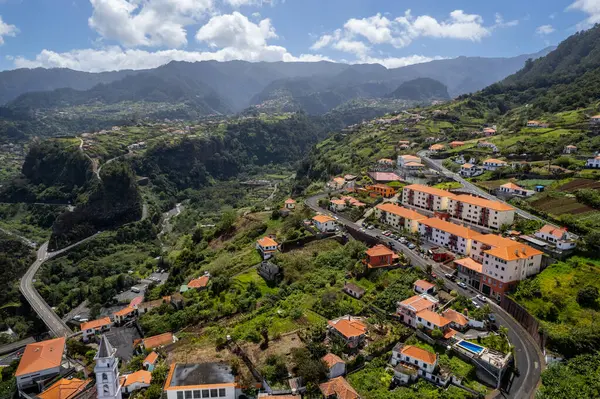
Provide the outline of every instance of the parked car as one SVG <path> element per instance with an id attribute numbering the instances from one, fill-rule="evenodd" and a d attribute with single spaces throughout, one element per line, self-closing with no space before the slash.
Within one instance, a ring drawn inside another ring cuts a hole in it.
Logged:
<path id="1" fill-rule="evenodd" d="M 497 322 L 496 321 L 496 318 L 494 314 L 490 313 L 488 316 L 488 320 L 493 323 Z"/>
<path id="2" fill-rule="evenodd" d="M 411 249 L 411 250 L 416 248 L 416 245 L 414 243 L 410 243 L 409 245 L 408 243 L 408 248 Z"/>
<path id="3" fill-rule="evenodd" d="M 407 239 L 405 237 L 401 237 L 400 236 L 399 241 L 404 244 L 407 243 Z"/>
<path id="4" fill-rule="evenodd" d="M 460 282 L 456 284 L 458 285 L 458 286 L 464 289 L 467 289 L 467 285 L 463 282 Z"/>
<path id="5" fill-rule="evenodd" d="M 471 301 L 473 305 L 476 309 L 480 309 L 481 307 L 476 301 L 472 299 Z"/>
<path id="6" fill-rule="evenodd" d="M 138 293 L 140 293 L 140 289 L 137 287 L 131 287 L 131 292 Z"/>
<path id="7" fill-rule="evenodd" d="M 478 294 L 477 296 L 476 294 L 476 298 L 482 302 L 486 302 L 487 300 L 487 298 L 482 295 Z"/>
<path id="8" fill-rule="evenodd" d="M 456 280 L 455 279 L 455 276 L 451 274 L 447 273 L 446 272 L 445 277 L 451 280 L 452 281 Z"/>
<path id="9" fill-rule="evenodd" d="M 369 225 L 367 228 L 370 230 L 374 229 L 374 226 L 373 225 Z"/>

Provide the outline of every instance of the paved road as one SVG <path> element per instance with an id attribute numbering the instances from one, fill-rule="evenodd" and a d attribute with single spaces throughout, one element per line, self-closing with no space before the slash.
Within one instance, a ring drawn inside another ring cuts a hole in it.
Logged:
<path id="1" fill-rule="evenodd" d="M 421 159 L 433 169 L 434 169 L 462 184 L 465 188 L 482 197 L 492 200 L 502 202 L 508 205 L 512 206 L 512 205 L 490 194 L 463 178 L 459 175 L 449 170 L 442 165 L 441 162 L 436 162 L 441 160 L 435 160 L 427 157 L 426 151 L 422 151 L 417 154 Z M 532 214 L 518 208 L 517 207 L 516 212 L 520 216 L 527 219 L 540 221 L 547 223 L 546 221 Z"/>
<path id="2" fill-rule="evenodd" d="M 98 233 L 76 243 L 57 251 L 52 252 L 48 252 L 48 241 L 41 245 L 37 252 L 37 259 L 30 267 L 20 281 L 20 291 L 33 309 L 48 328 L 51 334 L 57 337 L 70 335 L 74 333 L 66 324 L 52 309 L 43 299 L 34 287 L 33 282 L 35 275 L 41 266 L 45 261 L 61 254 L 85 242 L 94 238 Z"/>
<path id="3" fill-rule="evenodd" d="M 487 301 L 494 311 L 499 325 L 507 327 L 509 339 L 515 348 L 515 360 L 519 375 L 512 375 L 509 383 L 502 385 L 502 392 L 498 397 L 521 399 L 533 397 L 541 374 L 541 370 L 544 360 L 541 352 L 531 337 L 521 325 L 499 306 L 491 301 Z M 429 264 L 438 277 L 443 278 L 448 289 L 456 291 L 468 297 L 472 297 L 477 293 L 471 289 L 464 290 L 443 275 L 447 272 L 436 263 L 423 258 L 421 254 L 396 241 L 384 236 L 379 229 L 364 231 L 373 238 L 382 237 L 378 240 L 386 244 L 393 242 L 395 250 L 399 248 L 410 260 L 412 265 L 425 269 Z M 357 229 L 362 227 L 342 216 L 336 215 L 325 209 L 320 208 L 318 204 L 319 199 L 324 198 L 328 194 L 320 194 L 309 198 L 304 202 L 314 211 L 336 217 L 339 224 Z"/>

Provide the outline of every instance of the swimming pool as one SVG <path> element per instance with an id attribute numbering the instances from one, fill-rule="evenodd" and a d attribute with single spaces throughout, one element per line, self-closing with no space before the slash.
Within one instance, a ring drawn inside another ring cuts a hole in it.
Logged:
<path id="1" fill-rule="evenodd" d="M 464 341 L 460 341 L 457 345 L 473 353 L 477 354 L 481 354 L 485 349 L 485 348 L 479 345 L 466 341 L 462 340 Z"/>

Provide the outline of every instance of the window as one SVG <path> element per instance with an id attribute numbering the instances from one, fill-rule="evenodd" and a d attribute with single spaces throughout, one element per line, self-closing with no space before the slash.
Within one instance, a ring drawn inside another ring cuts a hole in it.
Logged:
<path id="1" fill-rule="evenodd" d="M 185 399 L 192 399 L 192 391 L 185 391 Z"/>
<path id="2" fill-rule="evenodd" d="M 103 387 L 103 391 L 104 395 L 108 395 L 110 390 L 108 385 L 104 385 Z M 180 399 L 179 397 L 178 399 Z"/>
<path id="3" fill-rule="evenodd" d="M 105 373 L 103 373 L 102 376 L 102 380 L 103 382 L 108 380 L 107 374 Z"/>
<path id="4" fill-rule="evenodd" d="M 209 391 L 208 389 L 204 389 L 203 391 L 202 389 L 202 397 L 204 398 L 208 398 L 209 396 Z"/>
<path id="5" fill-rule="evenodd" d="M 202 398 L 201 397 L 201 391 L 199 390 L 195 390 L 194 389 L 193 394 L 194 399 Z"/>
<path id="6" fill-rule="evenodd" d="M 214 397 L 218 397 L 218 389 L 210 389 L 211 398 Z"/>
<path id="7" fill-rule="evenodd" d="M 225 397 L 226 395 L 226 389 L 224 388 L 220 388 L 219 391 L 219 397 Z"/>

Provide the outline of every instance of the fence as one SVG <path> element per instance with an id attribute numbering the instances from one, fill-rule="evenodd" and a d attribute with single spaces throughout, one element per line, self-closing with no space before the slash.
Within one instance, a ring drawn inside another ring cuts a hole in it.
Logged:
<path id="1" fill-rule="evenodd" d="M 546 337 L 537 319 L 533 316 L 524 308 L 509 297 L 505 295 L 500 302 L 500 306 L 514 318 L 529 334 L 538 345 L 543 352 L 546 341 Z"/>

